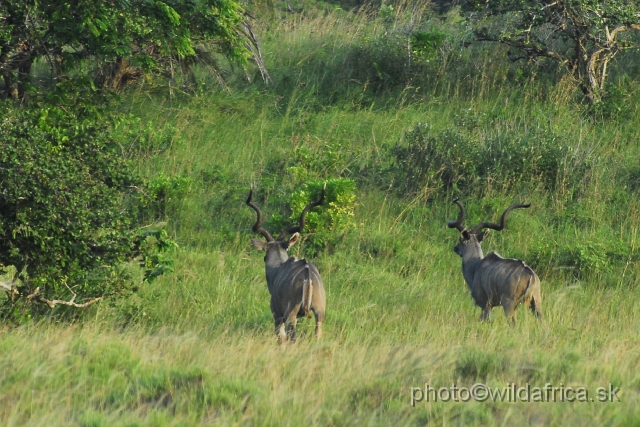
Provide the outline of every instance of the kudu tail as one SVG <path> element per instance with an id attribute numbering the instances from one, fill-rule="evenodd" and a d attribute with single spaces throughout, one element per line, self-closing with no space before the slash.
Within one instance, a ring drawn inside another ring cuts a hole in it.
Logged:
<path id="1" fill-rule="evenodd" d="M 303 287 L 302 306 L 304 313 L 306 317 L 311 318 L 312 316 L 310 312 L 312 300 L 313 292 L 313 283 L 310 278 L 309 270 L 310 269 L 306 268 L 306 277 L 303 282 Z"/>
<path id="2" fill-rule="evenodd" d="M 518 301 L 530 306 L 529 307 L 532 311 L 538 318 L 542 318 L 541 309 L 540 304 L 541 304 L 539 292 L 536 292 L 536 289 L 539 289 L 539 285 L 535 287 L 536 277 L 534 276 L 530 276 L 527 283 L 527 288 L 525 292 Z"/>
<path id="3" fill-rule="evenodd" d="M 524 303 L 525 304 L 531 300 L 532 296 L 533 288 L 531 285 L 534 278 L 533 276 L 530 276 L 527 282 L 527 287 L 524 294 L 517 300 L 516 306 L 520 304 L 520 303 Z"/>

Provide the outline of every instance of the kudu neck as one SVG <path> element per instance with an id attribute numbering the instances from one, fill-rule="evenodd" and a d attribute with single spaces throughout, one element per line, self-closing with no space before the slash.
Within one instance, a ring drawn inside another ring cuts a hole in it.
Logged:
<path id="1" fill-rule="evenodd" d="M 484 257 L 483 252 L 481 248 L 480 243 L 474 243 L 467 246 L 462 257 L 462 265 L 463 275 L 466 282 L 470 285 L 473 281 L 474 276 L 478 265 Z"/>
<path id="2" fill-rule="evenodd" d="M 278 247 L 268 249 L 265 256 L 265 269 L 268 282 L 269 282 L 276 276 L 279 269 L 284 263 L 288 260 L 289 256 L 287 252 L 284 248 Z"/>

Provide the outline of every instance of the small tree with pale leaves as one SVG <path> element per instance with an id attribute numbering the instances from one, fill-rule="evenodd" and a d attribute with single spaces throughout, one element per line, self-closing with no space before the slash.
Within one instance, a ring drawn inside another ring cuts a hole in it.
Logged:
<path id="1" fill-rule="evenodd" d="M 612 60 L 623 50 L 639 48 L 630 35 L 631 31 L 640 31 L 640 3 L 636 0 L 503 0 L 494 1 L 464 0 L 463 7 L 476 40 L 497 42 L 510 46 L 509 57 L 512 61 L 548 58 L 559 63 L 576 81 L 588 101 L 593 104 L 600 102 L 604 93 L 608 67 Z"/>

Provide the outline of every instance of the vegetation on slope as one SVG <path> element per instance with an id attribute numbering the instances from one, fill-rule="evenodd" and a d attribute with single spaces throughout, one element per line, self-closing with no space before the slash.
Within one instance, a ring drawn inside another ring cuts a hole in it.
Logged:
<path id="1" fill-rule="evenodd" d="M 426 10 L 418 21 L 426 34 L 448 34 L 430 55 L 406 71 L 406 46 L 396 41 L 411 21 L 411 7 L 349 13 L 321 5 L 314 11 L 290 13 L 276 7 L 262 10 L 261 39 L 272 86 L 228 68 L 225 89 L 203 68 L 184 76 L 181 93 L 169 100 L 168 88 L 143 86 L 122 99 L 121 110 L 136 117 L 119 129 L 119 140 L 136 161 L 137 172 L 148 179 L 159 204 L 150 214 L 178 243 L 175 271 L 127 298 L 94 307 L 78 327 L 40 321 L 1 333 L 0 345 L 3 349 L 0 416 L 6 425 L 294 425 L 411 425 L 588 424 L 632 425 L 638 422 L 635 407 L 639 392 L 637 295 L 640 278 L 637 255 L 639 211 L 637 59 L 631 51 L 610 74 L 621 96 L 596 110 L 582 106 L 576 86 L 552 71 L 504 62 L 504 50 L 487 46 L 465 49 L 455 43 L 459 19 L 454 11 L 442 18 Z M 295 346 L 276 346 L 261 255 L 248 245 L 255 214 L 243 203 L 253 181 L 270 229 L 276 229 L 292 214 L 301 191 L 329 178 L 356 183 L 352 224 L 329 234 L 307 233 L 295 256 L 309 255 L 324 277 L 328 304 L 324 339 L 314 343 L 312 322 L 300 322 L 301 339 Z M 490 235 L 483 248 L 528 261 L 542 278 L 544 323 L 519 308 L 517 326 L 510 329 L 498 309 L 492 322 L 480 325 L 460 272 L 460 260 L 451 250 L 458 237 L 445 223 L 458 215 L 452 198 L 463 197 L 470 222 L 493 221 L 512 201 L 533 203 L 530 209 L 511 214 L 506 230 Z M 499 388 L 509 383 L 582 387 L 619 387 L 620 402 L 562 403 L 425 402 L 410 406 L 411 387 L 470 386 L 477 381 Z"/>

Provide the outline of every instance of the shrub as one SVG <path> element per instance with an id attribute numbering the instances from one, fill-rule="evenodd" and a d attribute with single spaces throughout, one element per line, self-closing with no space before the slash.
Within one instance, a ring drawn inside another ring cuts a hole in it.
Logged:
<path id="1" fill-rule="evenodd" d="M 435 60 L 437 68 L 441 63 L 447 62 L 443 57 L 439 62 L 438 57 L 448 55 L 442 51 L 445 43 L 450 37 L 445 33 L 433 27 L 433 23 L 422 15 L 427 11 L 421 8 L 405 13 L 394 10 L 393 6 L 382 4 L 380 9 L 379 17 L 386 31 L 376 34 L 368 34 L 362 37 L 356 45 L 352 47 L 347 57 L 349 67 L 352 71 L 351 78 L 367 84 L 374 92 L 386 91 L 398 87 L 415 84 L 419 86 L 424 85 L 435 69 L 430 62 Z"/>
<path id="2" fill-rule="evenodd" d="M 335 241 L 336 237 L 344 233 L 355 226 L 354 213 L 356 202 L 356 185 L 354 180 L 343 178 L 335 178 L 326 180 L 326 191 L 324 203 L 307 213 L 305 231 L 309 237 L 308 252 L 314 252 L 322 248 L 328 243 Z M 303 188 L 293 193 L 290 199 L 291 214 L 290 221 L 297 222 L 305 206 L 311 202 L 319 199 L 325 181 L 313 181 L 305 184 Z"/>
<path id="3" fill-rule="evenodd" d="M 319 199 L 323 187 L 326 181 L 326 191 L 324 203 L 308 213 L 306 217 L 305 230 L 310 233 L 325 231 L 335 232 L 346 231 L 354 226 L 354 216 L 356 184 L 354 180 L 343 178 L 335 178 L 325 181 L 315 181 L 306 183 L 302 189 L 292 194 L 290 201 L 290 205 L 292 212 L 290 218 L 293 222 L 298 220 L 303 209 L 311 202 Z"/>
<path id="4" fill-rule="evenodd" d="M 190 177 L 176 176 L 171 177 L 161 174 L 149 180 L 146 186 L 150 199 L 147 200 L 148 212 L 152 220 L 162 220 L 166 219 L 167 213 L 167 205 L 173 200 L 183 198 L 189 191 L 193 181 Z"/>
<path id="5" fill-rule="evenodd" d="M 0 125 L 0 256 L 2 267 L 16 272 L 14 283 L 2 286 L 10 295 L 0 307 L 0 315 L 18 320 L 61 305 L 77 305 L 98 299 L 108 294 L 127 292 L 132 289 L 132 283 L 121 267 L 126 261 L 140 256 L 144 259 L 145 277 L 150 280 L 170 268 L 170 262 L 160 254 L 172 245 L 166 234 L 158 230 L 148 230 L 139 234 L 133 207 L 137 205 L 143 183 L 132 173 L 132 169 L 122 155 L 121 147 L 111 136 L 110 120 L 105 110 L 96 107 L 89 101 L 93 94 L 78 94 L 68 90 L 50 104 L 45 102 L 28 109 L 17 109 L 10 102 L 0 105 L 3 120 Z"/>
<path id="6" fill-rule="evenodd" d="M 589 159 L 576 156 L 569 144 L 548 130 L 538 130 L 519 135 L 513 132 L 489 136 L 479 135 L 468 129 L 456 127 L 435 133 L 427 124 L 419 123 L 412 129 L 406 132 L 403 139 L 391 147 L 392 165 L 387 172 L 393 186 L 402 194 L 415 195 L 421 192 L 433 192 L 446 193 L 453 190 L 464 193 L 481 192 L 486 182 L 491 181 L 494 187 L 509 188 L 519 184 L 541 183 L 550 192 L 562 185 L 565 190 L 577 187 L 591 167 Z"/>
<path id="7" fill-rule="evenodd" d="M 417 31 L 411 35 L 411 40 L 412 52 L 417 60 L 424 60 L 428 61 L 436 57 L 438 48 L 442 46 L 447 38 L 445 33 L 435 30 L 428 31 Z"/>
<path id="8" fill-rule="evenodd" d="M 608 232 L 605 238 L 599 236 L 590 236 L 576 241 L 572 240 L 568 243 L 561 243 L 541 238 L 533 248 L 531 260 L 534 267 L 539 269 L 539 274 L 545 269 L 549 268 L 564 269 L 571 271 L 572 276 L 578 279 L 583 279 L 595 274 L 610 273 L 628 263 L 637 259 L 627 244 L 618 238 L 612 238 Z"/>
<path id="9" fill-rule="evenodd" d="M 415 194 L 425 188 L 436 186 L 443 191 L 448 191 L 454 188 L 462 188 L 469 187 L 476 178 L 477 160 L 480 154 L 473 152 L 478 150 L 472 141 L 456 130 L 440 132 L 434 135 L 426 124 L 420 122 L 411 130 L 406 132 L 404 136 L 405 144 L 398 143 L 390 149 L 393 157 L 392 176 L 395 186 L 401 193 Z"/>

